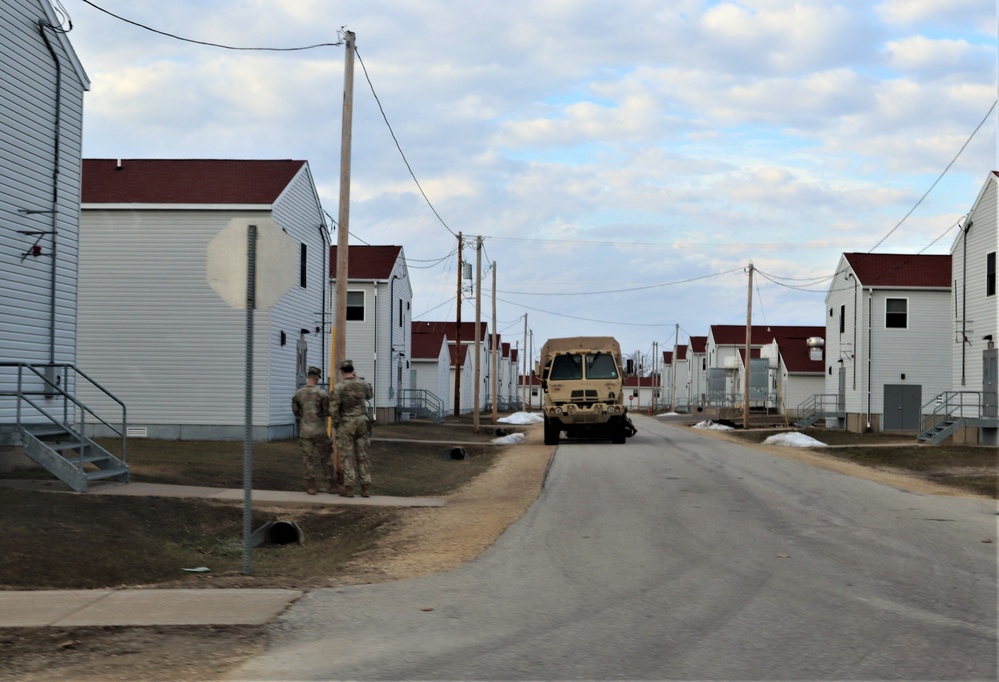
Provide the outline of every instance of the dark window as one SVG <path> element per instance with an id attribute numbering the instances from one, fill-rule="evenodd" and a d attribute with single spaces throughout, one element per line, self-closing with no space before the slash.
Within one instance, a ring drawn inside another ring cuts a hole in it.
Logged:
<path id="1" fill-rule="evenodd" d="M 987 253 L 986 262 L 986 296 L 990 297 L 996 295 L 996 252 Z"/>
<path id="2" fill-rule="evenodd" d="M 564 354 L 562 355 L 557 355 L 553 360 L 550 372 L 548 376 L 549 380 L 579 380 L 583 378 L 582 369 L 582 356 L 578 354 Z"/>
<path id="3" fill-rule="evenodd" d="M 300 288 L 307 288 L 307 245 L 304 243 L 300 243 Z"/>
<path id="4" fill-rule="evenodd" d="M 403 300 L 399 298 L 399 320 L 398 325 L 399 327 L 403 327 Z"/>
<path id="5" fill-rule="evenodd" d="M 612 356 L 608 354 L 588 354 L 586 357 L 586 375 L 587 379 L 616 379 L 618 376 L 616 365 Z"/>
<path id="6" fill-rule="evenodd" d="M 363 321 L 365 318 L 365 309 L 364 292 L 353 292 L 347 291 L 346 321 Z"/>
<path id="7" fill-rule="evenodd" d="M 886 298 L 885 328 L 907 328 L 907 299 Z"/>
<path id="8" fill-rule="evenodd" d="M 839 324 L 839 333 L 842 334 L 845 332 L 845 321 L 846 317 L 845 312 L 845 305 L 841 305 L 840 309 Z"/>

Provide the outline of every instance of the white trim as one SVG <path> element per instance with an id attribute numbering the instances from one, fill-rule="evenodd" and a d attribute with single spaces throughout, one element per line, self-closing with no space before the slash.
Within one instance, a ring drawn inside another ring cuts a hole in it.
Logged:
<path id="1" fill-rule="evenodd" d="M 272 211 L 275 204 L 184 204 L 178 203 L 174 204 L 118 203 L 81 203 L 81 210 L 140 210 L 144 211 L 157 210 L 171 210 L 180 211 L 187 210 L 210 211 Z"/>

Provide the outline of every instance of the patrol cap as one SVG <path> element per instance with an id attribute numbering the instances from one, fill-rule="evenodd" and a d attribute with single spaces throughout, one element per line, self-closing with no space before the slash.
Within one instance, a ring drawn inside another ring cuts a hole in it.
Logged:
<path id="1" fill-rule="evenodd" d="M 340 362 L 339 369 L 345 373 L 349 373 L 354 371 L 353 360 L 347 359 Z"/>
<path id="2" fill-rule="evenodd" d="M 320 368 L 315 366 L 309 366 L 308 368 L 307 375 L 322 376 L 322 372 Z"/>

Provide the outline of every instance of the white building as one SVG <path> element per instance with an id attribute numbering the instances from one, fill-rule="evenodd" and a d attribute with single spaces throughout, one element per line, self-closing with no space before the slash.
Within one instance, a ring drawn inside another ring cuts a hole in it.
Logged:
<path id="1" fill-rule="evenodd" d="M 953 416 L 975 417 L 975 421 L 954 435 L 957 440 L 999 445 L 999 424 L 997 420 L 997 344 L 999 340 L 999 296 L 997 292 L 997 253 L 999 249 L 999 211 L 997 207 L 999 171 L 992 171 L 988 175 L 980 192 L 951 249 L 952 266 L 954 326 L 951 347 L 951 390 L 937 402 Z"/>
<path id="2" fill-rule="evenodd" d="M 950 387 L 952 349 L 951 255 L 844 253 L 840 260 L 825 300 L 827 311 L 825 341 L 825 394 L 837 397 L 841 416 L 827 423 L 854 431 L 921 431 L 921 409 L 924 404 Z"/>
<path id="3" fill-rule="evenodd" d="M 245 434 L 247 311 L 231 307 L 208 282 L 208 245 L 229 225 L 273 222 L 289 239 L 291 258 L 290 288 L 267 309 L 253 311 L 253 438 L 260 440 L 293 437 L 296 428 L 289 401 L 309 365 L 327 366 L 328 344 L 324 311 L 328 296 L 325 277 L 329 239 L 308 162 L 287 160 L 199 160 L 87 159 L 83 161 L 82 216 L 79 289 L 79 362 L 126 405 L 130 435 L 175 439 L 241 439 Z M 84 403 L 104 404 L 108 400 L 93 389 L 79 389 Z M 257 260 L 263 270 L 269 256 L 261 250 Z"/>
<path id="4" fill-rule="evenodd" d="M 0 363 L 29 363 L 53 381 L 62 377 L 62 369 L 51 366 L 77 363 L 77 296 L 81 141 L 84 92 L 90 88 L 89 80 L 49 0 L 8 0 L 0 5 L 0 70 L 3 94 L 0 98 L 0 224 L 0 350 Z M 14 423 L 16 413 L 17 367 L 0 365 L 0 425 Z M 21 423 L 47 421 L 22 404 Z M 25 387 L 34 391 L 42 387 L 40 378 L 34 375 Z M 76 383 L 72 372 L 67 381 Z"/>
<path id="5" fill-rule="evenodd" d="M 410 409 L 408 413 L 415 416 L 425 416 L 433 418 L 441 418 L 449 414 L 451 403 L 451 366 L 448 340 L 443 332 L 419 333 L 419 323 L 411 323 L 412 334 L 411 339 L 412 356 L 410 390 L 420 394 L 411 396 L 405 403 Z"/>
<path id="6" fill-rule="evenodd" d="M 402 246 L 351 246 L 348 250 L 348 272 L 346 349 L 344 357 L 352 360 L 358 375 L 372 384 L 374 395 L 372 406 L 376 420 L 383 423 L 397 422 L 403 399 L 410 387 L 411 376 L 412 290 Z M 330 251 L 330 267 L 331 289 L 336 287 L 337 248 L 334 244 Z M 334 292 L 332 319 L 336 319 Z"/>

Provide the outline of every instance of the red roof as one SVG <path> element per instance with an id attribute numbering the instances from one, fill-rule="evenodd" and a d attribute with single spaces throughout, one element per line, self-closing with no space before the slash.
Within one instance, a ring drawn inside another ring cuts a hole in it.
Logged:
<path id="1" fill-rule="evenodd" d="M 673 351 L 663 351 L 663 363 L 666 365 L 672 365 Z"/>
<path id="2" fill-rule="evenodd" d="M 453 343 L 457 337 L 457 323 L 438 321 L 434 322 L 422 321 L 414 321 L 412 324 L 412 330 L 414 334 L 418 333 L 437 332 L 445 334 L 449 338 L 449 343 Z M 461 322 L 461 340 L 462 344 L 470 343 L 474 342 L 475 326 L 475 322 Z M 487 322 L 480 322 L 480 342 L 486 343 L 489 337 L 487 331 Z M 351 277 L 353 277 L 353 270 L 351 270 Z"/>
<path id="3" fill-rule="evenodd" d="M 411 337 L 411 353 L 413 359 L 432 359 L 436 360 L 439 356 L 441 347 L 446 341 L 446 336 L 442 333 L 416 333 L 415 330 Z"/>
<path id="4" fill-rule="evenodd" d="M 637 388 L 646 387 L 650 388 L 661 385 L 661 378 L 659 374 L 650 374 L 652 375 L 642 377 L 634 376 L 625 377 L 623 384 L 626 387 Z"/>
<path id="5" fill-rule="evenodd" d="M 707 336 L 690 336 L 689 339 L 690 346 L 693 353 L 706 353 Z"/>
<path id="6" fill-rule="evenodd" d="M 82 189 L 81 200 L 83 204 L 213 204 L 232 205 L 236 204 L 269 205 L 273 204 L 305 165 L 306 161 L 294 160 L 124 159 L 119 161 L 115 159 L 83 159 L 82 164 Z"/>
<path id="7" fill-rule="evenodd" d="M 687 349 L 688 349 L 687 345 L 677 345 L 676 350 L 677 360 L 687 360 Z"/>
<path id="8" fill-rule="evenodd" d="M 385 280 L 389 279 L 400 256 L 402 247 L 389 245 L 377 246 L 358 246 L 350 245 L 348 249 L 348 280 Z M 330 278 L 336 280 L 337 254 L 338 249 L 335 244 L 330 250 Z"/>
<path id="9" fill-rule="evenodd" d="M 951 288 L 951 255 L 944 255 L 845 253 L 844 256 L 863 286 L 937 288 Z"/>
<path id="10" fill-rule="evenodd" d="M 820 355 L 819 360 L 811 360 L 807 340 L 814 337 L 824 338 L 826 331 L 825 327 L 776 327 L 774 334 L 781 357 L 789 372 L 796 373 L 824 373 L 824 353 Z"/>
<path id="11" fill-rule="evenodd" d="M 711 325 L 711 331 L 716 345 L 738 345 L 745 346 L 746 338 L 746 325 Z M 774 332 L 771 330 L 777 328 L 764 325 L 753 325 L 751 333 L 751 345 L 761 346 L 772 341 Z"/>
<path id="12" fill-rule="evenodd" d="M 470 346 L 462 344 L 459 349 L 460 351 L 459 356 L 461 365 L 464 366 L 467 361 L 467 357 Z M 450 342 L 448 346 L 450 366 L 455 366 L 456 350 L 456 345 Z"/>

